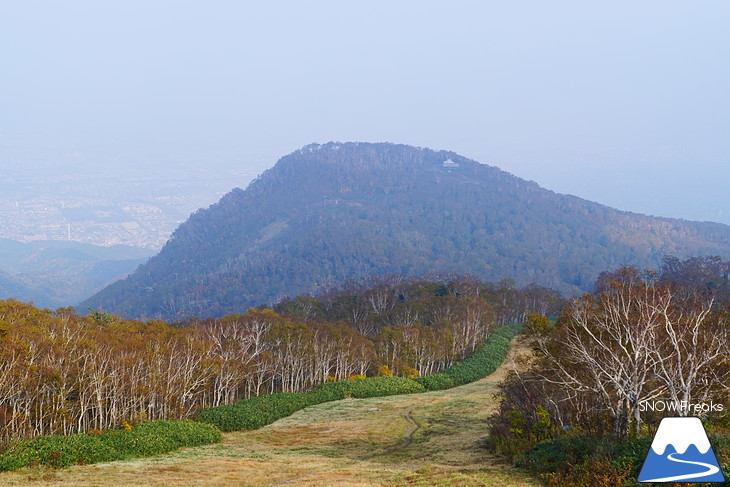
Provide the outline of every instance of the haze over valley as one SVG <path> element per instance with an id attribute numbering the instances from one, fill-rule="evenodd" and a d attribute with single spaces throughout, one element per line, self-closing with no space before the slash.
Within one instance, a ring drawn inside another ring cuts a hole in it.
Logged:
<path id="1" fill-rule="evenodd" d="M 236 186 L 245 184 L 256 176 L 256 169 L 229 161 L 207 164 L 205 160 L 184 154 L 115 154 L 109 150 L 61 144 L 43 147 L 31 147 L 27 141 L 0 138 L 0 157 L 4 169 L 0 175 L 0 238 L 26 242 L 45 240 L 71 241 L 103 246 L 124 245 L 157 250 L 162 247 L 176 227 L 198 209 L 208 206 Z M 216 159 L 213 149 L 205 158 Z"/>

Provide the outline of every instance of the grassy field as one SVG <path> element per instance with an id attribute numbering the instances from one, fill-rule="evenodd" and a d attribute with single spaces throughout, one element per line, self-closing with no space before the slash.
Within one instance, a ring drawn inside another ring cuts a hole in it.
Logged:
<path id="1" fill-rule="evenodd" d="M 122 486 L 263 486 L 433 486 L 456 487 L 487 486 L 514 487 L 542 485 L 537 481 L 493 457 L 481 446 L 486 436 L 486 420 L 496 409 L 494 397 L 496 385 L 511 366 L 513 357 L 522 348 L 516 347 L 504 365 L 495 373 L 480 381 L 445 391 L 367 399 L 350 399 L 313 406 L 256 431 L 224 434 L 222 443 L 203 447 L 184 449 L 171 454 L 146 459 L 75 467 L 59 470 L 38 467 L 0 474 L 0 485 L 117 487 Z"/>

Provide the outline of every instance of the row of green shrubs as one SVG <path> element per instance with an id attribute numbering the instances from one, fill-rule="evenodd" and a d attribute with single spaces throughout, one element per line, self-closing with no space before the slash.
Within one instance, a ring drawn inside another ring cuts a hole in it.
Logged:
<path id="1" fill-rule="evenodd" d="M 653 439 L 648 437 L 620 442 L 601 440 L 587 436 L 560 437 L 548 442 L 539 443 L 516 462 L 517 466 L 527 468 L 551 485 L 560 485 L 564 487 L 582 487 L 588 485 L 595 487 L 632 487 L 658 485 L 664 484 L 640 484 L 636 481 Z M 724 475 L 728 480 L 720 485 L 730 485 L 730 438 L 726 435 L 710 435 L 710 440 Z M 692 485 L 719 485 L 701 483 Z"/>
<path id="2" fill-rule="evenodd" d="M 500 327 L 485 341 L 484 346 L 463 361 L 450 367 L 439 373 L 415 379 L 396 377 L 374 377 L 347 381 L 328 383 L 305 393 L 277 393 L 253 398 L 224 406 L 203 409 L 198 413 L 197 420 L 214 425 L 224 431 L 252 430 L 264 426 L 306 407 L 326 402 L 348 398 L 365 398 L 414 393 L 445 389 L 472 382 L 488 375 L 497 369 L 504 360 L 510 346 L 510 341 L 520 329 L 521 325 L 511 324 Z"/>
<path id="3" fill-rule="evenodd" d="M 111 430 L 97 434 L 78 434 L 63 436 L 40 437 L 15 443 L 0 454 L 0 471 L 9 471 L 32 465 L 46 465 L 57 468 L 78 464 L 88 464 L 134 458 L 151 456 L 172 451 L 182 447 L 196 446 L 218 442 L 221 438 L 221 431 L 213 425 L 187 420 L 178 421 L 148 421 L 128 430 Z"/>
<path id="4" fill-rule="evenodd" d="M 520 325 L 506 325 L 496 330 L 480 349 L 463 361 L 439 373 L 413 380 L 400 377 L 375 377 L 339 382 L 327 383 L 306 393 L 277 393 L 253 398 L 225 406 L 200 410 L 195 421 L 148 421 L 128 430 L 111 430 L 97 434 L 77 434 L 65 436 L 40 437 L 16 442 L 0 452 L 0 471 L 9 471 L 32 465 L 46 465 L 57 468 L 78 464 L 89 464 L 157 455 L 181 448 L 220 442 L 222 431 L 250 430 L 262 427 L 308 406 L 346 398 L 365 398 L 414 393 L 445 389 L 477 380 L 493 372 L 503 361 L 509 348 L 511 338 L 519 331 Z"/>
<path id="5" fill-rule="evenodd" d="M 214 425 L 226 432 L 257 429 L 292 414 L 297 411 L 306 407 L 326 402 L 344 399 L 348 397 L 363 398 L 423 392 L 427 391 L 422 385 L 413 380 L 400 377 L 373 377 L 353 381 L 328 383 L 304 393 L 277 393 L 256 397 L 228 405 L 204 409 L 199 412 L 196 418 L 200 421 Z"/>
<path id="6" fill-rule="evenodd" d="M 446 389 L 475 381 L 492 373 L 502 364 L 510 347 L 511 340 L 521 329 L 521 324 L 508 324 L 500 327 L 486 340 L 484 346 L 476 351 L 464 360 L 438 373 L 416 379 L 425 389 L 430 391 Z"/>

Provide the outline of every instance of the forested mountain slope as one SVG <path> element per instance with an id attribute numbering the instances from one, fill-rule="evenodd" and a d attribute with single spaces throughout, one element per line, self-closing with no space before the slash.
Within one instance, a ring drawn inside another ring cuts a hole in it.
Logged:
<path id="1" fill-rule="evenodd" d="M 216 316 L 294 295 L 321 292 L 347 280 L 382 274 L 418 275 L 455 272 L 473 274 L 485 280 L 514 279 L 518 285 L 535 282 L 570 294 L 590 289 L 599 272 L 625 264 L 657 268 L 664 254 L 681 256 L 714 254 L 730 257 L 730 226 L 651 217 L 617 210 L 572 196 L 557 194 L 491 166 L 481 164 L 453 153 L 391 144 L 351 143 L 307 146 L 283 158 L 243 190 L 237 188 L 208 209 L 198 211 L 179 227 L 160 253 L 126 279 L 111 285 L 83 304 L 130 317 L 159 317 L 172 320 L 195 316 Z"/>

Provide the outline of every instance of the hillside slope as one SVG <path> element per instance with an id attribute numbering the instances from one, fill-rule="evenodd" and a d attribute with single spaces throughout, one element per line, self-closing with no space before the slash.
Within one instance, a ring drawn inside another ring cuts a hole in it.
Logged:
<path id="1" fill-rule="evenodd" d="M 16 299 L 29 301 L 41 295 L 44 300 L 45 296 L 38 294 L 27 286 L 20 280 L 5 272 L 0 271 L 0 296 L 5 297 L 12 297 Z"/>
<path id="2" fill-rule="evenodd" d="M 236 189 L 208 209 L 198 211 L 179 227 L 160 253 L 126 279 L 113 284 L 83 304 L 132 317 L 158 317 L 172 320 L 195 316 L 215 316 L 299 294 L 316 293 L 349 280 L 377 274 L 470 273 L 487 280 L 514 279 L 519 285 L 534 282 L 569 293 L 588 290 L 600 272 L 625 264 L 656 267 L 665 253 L 680 256 L 715 254 L 730 257 L 730 227 L 720 224 L 691 222 L 622 212 L 576 197 L 557 194 L 495 168 L 452 153 L 392 144 L 331 143 L 307 146 L 283 158 L 243 190 Z"/>
<path id="3" fill-rule="evenodd" d="M 147 249 L 124 246 L 104 247 L 70 241 L 38 241 L 23 243 L 6 239 L 0 239 L 0 299 L 13 298 L 24 302 L 33 301 L 37 306 L 53 308 L 74 305 L 90 296 L 114 281 L 123 277 L 147 260 L 153 253 Z"/>

